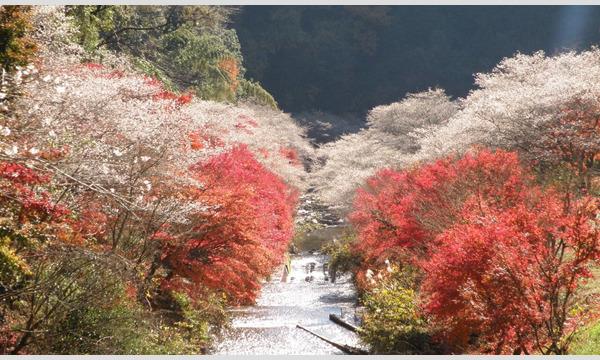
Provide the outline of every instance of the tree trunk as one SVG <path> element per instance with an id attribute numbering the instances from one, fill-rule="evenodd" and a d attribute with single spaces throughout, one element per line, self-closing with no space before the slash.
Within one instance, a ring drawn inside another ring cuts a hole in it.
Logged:
<path id="1" fill-rule="evenodd" d="M 356 355 L 367 355 L 368 353 L 367 351 L 347 345 L 337 343 L 322 336 L 317 334 L 310 330 L 298 324 L 296 327 L 301 329 L 326 342 L 331 345 L 339 349 L 347 354 Z"/>
<path id="2" fill-rule="evenodd" d="M 329 314 L 329 319 L 333 322 L 347 329 L 356 333 L 358 332 L 358 327 L 343 320 L 341 318 L 334 314 Z"/>

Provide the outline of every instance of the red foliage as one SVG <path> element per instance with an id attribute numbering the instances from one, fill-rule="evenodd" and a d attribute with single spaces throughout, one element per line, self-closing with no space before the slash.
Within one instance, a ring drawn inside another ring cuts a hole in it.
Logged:
<path id="1" fill-rule="evenodd" d="M 69 213 L 67 209 L 52 202 L 49 193 L 42 188 L 50 181 L 49 175 L 41 174 L 20 164 L 0 162 L 0 213 L 3 220 L 12 222 L 4 224 L 15 231 L 27 231 L 28 233 L 22 235 L 33 235 L 44 229 L 41 233 L 47 233 L 48 227 L 58 223 Z"/>
<path id="2" fill-rule="evenodd" d="M 297 152 L 295 149 L 286 147 L 282 147 L 279 151 L 281 155 L 285 158 L 289 160 L 289 163 L 295 166 L 299 166 L 301 163 Z"/>
<path id="3" fill-rule="evenodd" d="M 77 201 L 85 206 L 80 213 L 78 219 L 68 221 L 69 226 L 71 242 L 82 244 L 88 240 L 91 240 L 95 242 L 101 242 L 105 239 L 107 231 L 107 224 L 110 220 L 103 210 L 101 204 L 96 200 L 90 197 L 83 197 Z"/>
<path id="4" fill-rule="evenodd" d="M 144 76 L 144 80 L 145 84 L 150 85 L 148 86 L 162 88 L 162 83 L 157 78 L 153 77 Z"/>
<path id="5" fill-rule="evenodd" d="M 189 104 L 193 98 L 193 94 L 189 93 L 179 94 L 166 90 L 162 82 L 156 78 L 144 76 L 142 79 L 149 88 L 156 91 L 152 96 L 152 99 L 157 100 L 166 100 L 173 101 L 177 107 Z M 101 64 L 93 63 L 87 63 L 74 67 L 72 71 L 84 77 L 89 76 L 108 79 L 119 79 L 129 75 L 121 70 L 112 70 Z"/>
<path id="6" fill-rule="evenodd" d="M 189 134 L 190 143 L 193 150 L 200 150 L 206 147 L 210 149 L 218 148 L 222 147 L 226 144 L 219 136 L 215 135 L 208 129 L 202 129 L 193 132 Z"/>
<path id="7" fill-rule="evenodd" d="M 530 173 L 522 167 L 516 153 L 480 150 L 458 159 L 449 158 L 405 171 L 383 170 L 368 181 L 368 186 L 359 191 L 351 218 L 360 235 L 355 249 L 365 258 L 365 267 L 379 267 L 388 258 L 412 263 L 422 270 L 423 280 L 421 291 L 424 309 L 449 345 L 459 350 L 465 350 L 473 336 L 479 337 L 481 350 L 501 353 L 515 350 L 564 353 L 569 343 L 562 341 L 576 323 L 569 315 L 578 283 L 590 275 L 588 268 L 590 262 L 598 259 L 600 251 L 600 229 L 590 222 L 598 215 L 599 203 L 597 199 L 585 198 L 568 206 L 557 191 L 536 186 Z M 359 276 L 359 283 L 365 286 L 364 271 Z"/>
<path id="8" fill-rule="evenodd" d="M 37 185 L 47 183 L 50 177 L 46 175 L 41 175 L 31 169 L 27 168 L 20 164 L 2 162 L 0 165 L 0 177 L 15 183 L 24 184 Z"/>
<path id="9" fill-rule="evenodd" d="M 242 120 L 247 124 L 255 128 L 259 126 L 259 124 L 252 118 L 246 115 L 242 115 L 244 114 L 238 116 L 238 119 Z"/>
<path id="10" fill-rule="evenodd" d="M 52 177 L 48 174 L 41 174 L 20 164 L 1 162 L 0 167 L 0 194 L 1 216 L 4 221 L 12 221 L 4 224 L 10 231 L 23 236 L 44 239 L 54 239 L 64 244 L 71 244 L 82 245 L 91 239 L 93 243 L 103 239 L 106 231 L 107 216 L 103 212 L 100 204 L 89 197 L 83 197 L 77 201 L 85 205 L 76 217 L 71 210 L 54 202 L 48 190 Z"/>
<path id="11" fill-rule="evenodd" d="M 111 79 L 117 79 L 122 78 L 127 75 L 124 73 L 126 72 L 119 70 L 114 70 L 105 75 L 106 78 Z"/>
<path id="12" fill-rule="evenodd" d="M 102 64 L 89 62 L 87 63 L 75 66 L 72 70 L 74 73 L 79 74 L 84 76 L 89 75 L 101 78 L 112 79 L 118 78 L 122 78 L 127 75 L 124 71 L 120 70 L 111 70 Z"/>
<path id="13" fill-rule="evenodd" d="M 176 104 L 180 106 L 185 105 L 190 103 L 192 99 L 192 95 L 190 94 L 185 94 L 179 95 L 169 91 L 163 90 L 154 95 L 153 98 L 156 100 L 171 100 L 175 102 Z"/>
<path id="14" fill-rule="evenodd" d="M 65 157 L 69 154 L 70 150 L 69 146 L 65 145 L 64 146 L 57 148 L 56 147 L 48 149 L 43 150 L 39 152 L 38 157 L 45 160 L 52 161 L 64 158 Z"/>
<path id="15" fill-rule="evenodd" d="M 173 276 L 165 281 L 164 286 L 186 289 L 191 292 L 202 286 L 222 291 L 229 295 L 232 302 L 239 303 L 247 303 L 254 300 L 260 287 L 259 280 L 269 275 L 275 265 L 280 262 L 293 232 L 292 216 L 296 197 L 278 177 L 267 170 L 254 159 L 250 151 L 244 146 L 238 146 L 227 152 L 214 157 L 205 163 L 199 164 L 192 169 L 196 177 L 205 187 L 196 191 L 197 202 L 204 207 L 197 215 L 197 225 L 194 229 L 195 235 L 179 242 L 166 243 L 163 260 L 173 271 Z"/>
<path id="16" fill-rule="evenodd" d="M 11 324 L 15 324 L 16 320 L 10 317 L 10 312 L 6 312 L 3 316 L 3 321 L 0 325 L 0 354 L 4 355 L 9 354 L 20 339 L 20 334 L 12 329 Z M 26 350 L 19 351 L 19 355 L 23 355 L 28 354 Z"/>
<path id="17" fill-rule="evenodd" d="M 137 289 L 134 284 L 128 283 L 127 282 L 125 289 L 125 296 L 131 301 L 135 301 L 137 298 Z"/>
<path id="18" fill-rule="evenodd" d="M 434 245 L 436 235 L 455 222 L 465 199 L 471 193 L 498 199 L 508 205 L 520 192 L 527 178 L 522 172 L 516 154 L 499 151 L 494 152 L 483 150 L 473 154 L 468 154 L 457 160 L 451 157 L 411 169 L 400 171 L 384 169 L 368 180 L 365 187 L 358 190 L 354 205 L 354 210 L 350 215 L 350 219 L 356 228 L 360 239 L 356 250 L 363 256 L 366 267 L 380 267 L 387 258 L 408 261 L 413 261 L 426 255 L 428 249 Z M 358 280 L 363 280 L 363 272 L 359 272 Z"/>
<path id="19" fill-rule="evenodd" d="M 482 343 L 492 344 L 490 351 L 504 353 L 519 349 L 526 352 L 534 350 L 544 353 L 565 353 L 568 345 L 562 338 L 570 332 L 575 324 L 569 312 L 579 281 L 591 275 L 587 266 L 599 255 L 600 231 L 589 222 L 598 214 L 598 200 L 586 198 L 581 200 L 572 211 L 565 212 L 559 196 L 551 191 L 531 188 L 527 198 L 508 209 L 497 208 L 490 199 L 466 204 L 460 221 L 438 236 L 440 244 L 423 266 L 426 276 L 421 290 L 426 297 L 425 309 L 433 318 L 437 325 L 444 328 L 445 337 L 456 347 L 466 348 L 470 334 L 478 334 Z"/>
<path id="20" fill-rule="evenodd" d="M 548 125 L 545 133 L 542 138 L 541 146 L 530 150 L 536 158 L 541 158 L 552 163 L 561 162 L 569 168 L 575 176 L 577 181 L 576 186 L 588 192 L 592 187 L 592 170 L 597 167 L 600 156 L 600 117 L 598 113 L 598 107 L 595 103 L 590 104 L 580 100 L 576 100 L 564 107 L 557 118 Z"/>
<path id="21" fill-rule="evenodd" d="M 258 149 L 257 148 L 257 152 L 261 154 L 265 159 L 269 157 L 270 155 L 268 149 L 262 147 Z"/>
<path id="22" fill-rule="evenodd" d="M 202 135 L 200 131 L 195 131 L 197 132 L 193 132 L 189 135 L 191 147 L 194 150 L 200 150 L 204 148 L 204 143 L 202 137 Z"/>
<path id="23" fill-rule="evenodd" d="M 105 69 L 104 65 L 98 63 L 94 63 L 88 62 L 90 63 L 84 63 L 86 64 L 82 65 L 91 70 L 101 70 Z"/>
<path id="24" fill-rule="evenodd" d="M 248 129 L 248 127 L 244 124 L 240 122 L 238 122 L 234 125 L 235 127 L 235 128 L 240 130 L 246 133 L 251 135 L 254 134 L 252 130 Z"/>

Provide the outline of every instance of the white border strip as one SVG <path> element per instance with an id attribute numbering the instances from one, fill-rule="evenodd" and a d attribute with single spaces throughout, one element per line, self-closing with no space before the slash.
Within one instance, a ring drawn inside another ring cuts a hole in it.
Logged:
<path id="1" fill-rule="evenodd" d="M 335 359 L 339 360 L 346 355 L 237 355 L 132 355 L 87 355 L 83 356 L 71 355 L 7 355 L 2 358 L 23 359 L 41 359 L 45 360 L 70 359 L 102 360 L 115 359 L 119 358 L 124 359 L 169 359 L 176 360 L 180 359 L 199 360 L 204 358 L 219 359 L 251 359 L 255 360 L 276 359 L 289 359 L 293 360 L 304 359 Z M 471 360 L 475 359 L 484 360 L 505 360 L 509 359 L 530 360 L 539 360 L 550 359 L 552 356 L 534 355 L 529 355 L 525 356 L 517 355 L 354 355 L 349 359 L 371 359 L 382 360 L 399 359 L 404 360 L 427 359 L 464 360 Z M 600 356 L 596 355 L 562 355 L 560 359 L 588 359 L 599 360 Z"/>
<path id="2" fill-rule="evenodd" d="M 237 0 L 156 0 L 61 0 L 34 1 L 32 0 L 0 0 L 0 4 L 5 5 L 105 5 L 109 4 L 132 5 L 600 5 L 600 0 L 490 0 L 370 0 L 261 0 L 249 0 L 247 1 Z"/>

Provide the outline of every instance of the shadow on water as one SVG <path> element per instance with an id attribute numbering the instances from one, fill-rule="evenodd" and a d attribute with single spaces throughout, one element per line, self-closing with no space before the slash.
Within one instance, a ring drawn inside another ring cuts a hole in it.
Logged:
<path id="1" fill-rule="evenodd" d="M 314 252 L 303 251 L 291 257 L 291 270 L 286 281 L 281 281 L 281 269 L 274 274 L 271 281 L 265 283 L 256 305 L 232 310 L 233 321 L 231 330 L 224 333 L 222 339 L 218 340 L 212 353 L 217 354 L 343 354 L 340 350 L 296 327 L 299 324 L 335 342 L 352 346 L 359 346 L 359 340 L 356 334 L 331 322 L 328 317 L 331 313 L 339 315 L 353 323 L 356 295 L 354 287 L 348 276 L 341 277 L 334 283 L 330 283 L 324 267 L 328 260 L 327 256 Z"/>
<path id="2" fill-rule="evenodd" d="M 355 294 L 351 294 L 345 295 L 334 293 L 330 293 L 332 294 L 327 294 L 323 295 L 318 299 L 322 303 L 338 303 L 342 302 L 347 303 L 352 303 L 356 300 L 356 296 Z"/>

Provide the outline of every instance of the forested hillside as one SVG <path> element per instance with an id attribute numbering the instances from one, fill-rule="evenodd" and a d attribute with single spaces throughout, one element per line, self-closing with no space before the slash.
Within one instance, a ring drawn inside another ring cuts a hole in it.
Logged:
<path id="1" fill-rule="evenodd" d="M 285 111 L 309 116 L 308 124 L 320 128 L 310 135 L 321 141 L 328 141 L 346 132 L 354 132 L 364 125 L 364 117 L 368 110 L 378 105 L 398 101 L 407 93 L 424 91 L 431 87 L 442 87 L 451 98 L 464 97 L 473 86 L 473 73 L 490 71 L 502 58 L 511 56 L 517 52 L 528 53 L 540 50 L 553 54 L 568 49 L 582 50 L 600 41 L 600 8 L 593 6 L 295 6 L 243 6 L 235 16 L 232 26 L 237 30 L 249 76 L 261 82 L 276 98 Z M 329 122 L 334 129 L 320 126 L 317 121 Z"/>

